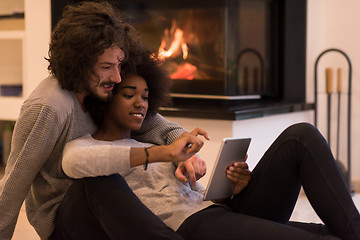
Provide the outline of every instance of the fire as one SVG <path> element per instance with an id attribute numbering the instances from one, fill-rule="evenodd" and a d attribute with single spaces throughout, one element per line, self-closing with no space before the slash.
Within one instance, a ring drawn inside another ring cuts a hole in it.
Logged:
<path id="1" fill-rule="evenodd" d="M 170 30 L 169 29 L 165 29 L 158 52 L 158 58 L 162 60 L 166 60 L 166 59 L 170 60 L 171 58 L 175 58 L 182 53 L 182 57 L 184 60 L 187 59 L 189 52 L 188 46 L 185 41 L 184 36 L 184 31 L 178 28 L 175 20 L 173 20 Z M 190 80 L 194 79 L 195 74 L 197 70 L 197 67 L 187 62 L 177 65 L 176 70 L 170 74 L 170 78 L 175 79 L 186 79 Z"/>
<path id="2" fill-rule="evenodd" d="M 184 40 L 183 34 L 184 35 L 183 31 L 179 28 L 176 27 L 176 21 L 173 21 L 171 29 L 165 29 L 164 32 L 164 36 L 162 39 L 159 49 L 158 57 L 163 60 L 167 58 L 174 57 L 178 56 L 178 52 L 181 48 L 183 55 L 183 59 L 186 59 L 188 55 L 188 47 Z M 168 49 L 166 51 L 166 46 L 170 45 Z"/>
<path id="3" fill-rule="evenodd" d="M 179 65 L 177 71 L 170 75 L 170 78 L 173 79 L 183 79 L 192 80 L 194 79 L 194 75 L 197 69 L 196 66 L 193 65 L 188 63 L 184 63 L 184 64 Z"/>

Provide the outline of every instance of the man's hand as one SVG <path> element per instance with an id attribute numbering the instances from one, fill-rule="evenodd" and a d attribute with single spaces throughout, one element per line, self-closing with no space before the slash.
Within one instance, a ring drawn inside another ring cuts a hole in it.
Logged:
<path id="1" fill-rule="evenodd" d="M 175 172 L 175 175 L 178 180 L 185 183 L 189 181 L 189 178 L 191 183 L 194 187 L 196 185 L 196 181 L 198 180 L 206 174 L 206 162 L 201 159 L 197 156 L 195 155 L 183 162 L 180 162 Z"/>

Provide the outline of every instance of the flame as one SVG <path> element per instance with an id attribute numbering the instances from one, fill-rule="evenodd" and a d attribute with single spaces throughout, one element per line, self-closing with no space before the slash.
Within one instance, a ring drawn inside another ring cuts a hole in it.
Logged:
<path id="1" fill-rule="evenodd" d="M 170 78 L 173 79 L 183 79 L 192 80 L 194 79 L 194 75 L 197 69 L 197 67 L 193 65 L 188 63 L 183 63 L 185 64 L 181 64 L 178 68 L 177 71 L 170 75 Z"/>
<path id="2" fill-rule="evenodd" d="M 186 43 L 182 43 L 181 45 L 183 53 L 183 59 L 186 59 L 188 55 L 188 47 Z"/>
<path id="3" fill-rule="evenodd" d="M 162 38 L 162 40 L 158 51 L 158 55 L 159 59 L 163 60 L 167 58 L 174 57 L 175 57 L 180 49 L 182 50 L 183 55 L 183 59 L 186 59 L 188 55 L 188 47 L 184 40 L 183 33 L 183 32 L 180 28 L 176 28 L 176 21 L 173 21 L 171 28 L 171 30 L 167 29 L 164 30 L 164 35 Z M 166 50 L 167 45 L 171 46 Z M 173 38 L 173 40 L 172 41 L 169 39 Z"/>
<path id="4" fill-rule="evenodd" d="M 178 28 L 175 20 L 173 20 L 170 30 L 169 29 L 165 29 L 158 52 L 158 58 L 161 60 L 178 57 L 182 51 L 182 56 L 184 60 L 187 59 L 189 52 L 188 46 L 185 41 L 184 36 L 184 31 Z M 190 80 L 194 79 L 195 74 L 197 70 L 197 67 L 191 64 L 186 62 L 186 63 L 177 64 L 176 70 L 171 74 L 170 73 L 170 78 L 175 79 L 185 79 Z"/>

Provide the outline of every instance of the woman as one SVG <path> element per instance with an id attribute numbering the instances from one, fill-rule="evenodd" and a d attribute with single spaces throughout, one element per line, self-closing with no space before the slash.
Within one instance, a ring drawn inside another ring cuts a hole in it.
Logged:
<path id="1" fill-rule="evenodd" d="M 360 218 L 339 172 L 326 142 L 317 130 L 309 124 L 304 123 L 291 126 L 280 135 L 264 155 L 252 173 L 248 170 L 245 162 L 234 163 L 225 173 L 235 186 L 234 197 L 217 204 L 202 200 L 203 188 L 199 184 L 191 185 L 177 177 L 176 167 L 177 161 L 171 157 L 165 146 L 154 146 L 131 139 L 132 131 L 139 129 L 146 115 L 156 113 L 160 101 L 166 94 L 166 88 L 156 90 L 155 86 L 167 86 L 157 82 L 164 78 L 156 78 L 149 73 L 159 71 L 155 62 L 151 58 L 137 67 L 136 74 L 123 75 L 123 80 L 116 88 L 113 99 L 108 105 L 101 105 L 92 115 L 102 117 L 96 119 L 100 129 L 92 136 L 88 135 L 74 141 L 66 146 L 62 164 L 64 172 L 71 178 L 84 178 L 77 181 L 69 191 L 84 191 L 92 193 L 84 199 L 87 204 L 109 204 L 109 212 L 89 214 L 92 236 L 99 234 L 98 237 L 113 239 L 124 237 L 131 239 L 214 239 L 336 239 L 360 239 Z M 325 225 L 288 222 L 298 196 L 302 184 L 311 203 Z M 95 158 L 98 152 L 112 152 L 116 145 L 144 148 L 144 155 L 135 162 L 118 162 L 115 154 L 106 158 Z M 194 157 L 194 165 L 200 169 L 205 170 L 202 160 Z M 187 152 L 184 144 L 177 153 Z M 204 131 L 197 129 L 194 134 L 200 133 L 207 137 Z M 114 201 L 120 206 L 112 212 Z M 107 194 L 103 199 L 97 199 L 100 194 Z M 107 220 L 104 216 L 110 216 Z"/>

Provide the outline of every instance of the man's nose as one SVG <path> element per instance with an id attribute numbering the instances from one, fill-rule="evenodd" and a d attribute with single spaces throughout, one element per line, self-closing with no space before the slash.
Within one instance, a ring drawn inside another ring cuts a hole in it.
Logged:
<path id="1" fill-rule="evenodd" d="M 112 74 L 111 78 L 112 78 L 111 80 L 116 83 L 120 83 L 122 79 L 121 78 L 120 69 L 118 68 L 113 68 L 115 69 Z"/>

